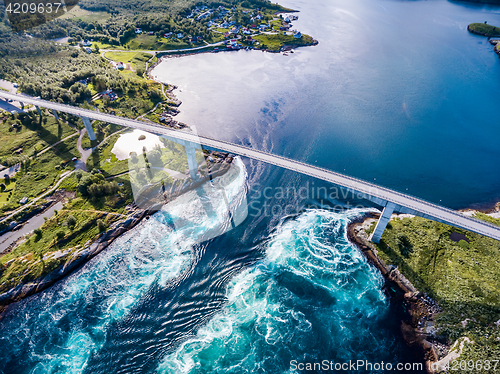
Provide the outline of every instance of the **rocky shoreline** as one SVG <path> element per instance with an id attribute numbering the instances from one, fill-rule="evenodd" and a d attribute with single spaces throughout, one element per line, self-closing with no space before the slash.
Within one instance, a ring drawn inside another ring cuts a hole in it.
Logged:
<path id="1" fill-rule="evenodd" d="M 9 305 L 31 296 L 48 288 L 80 268 L 91 259 L 101 252 L 106 248 L 116 239 L 139 224 L 143 219 L 157 212 L 165 204 L 186 192 L 193 189 L 214 178 L 222 175 L 228 171 L 233 159 L 232 155 L 215 152 L 210 153 L 218 158 L 217 167 L 213 168 L 210 172 L 195 181 L 185 181 L 182 185 L 176 186 L 174 183 L 170 192 L 161 194 L 157 196 L 157 201 L 152 203 L 150 207 L 146 209 L 141 209 L 136 206 L 130 207 L 130 212 L 126 219 L 115 223 L 95 241 L 87 245 L 75 255 L 74 254 L 72 259 L 56 268 L 56 269 L 40 278 L 34 280 L 28 283 L 21 284 L 10 290 L 0 294 L 0 318 L 1 320 L 2 314 Z"/>
<path id="2" fill-rule="evenodd" d="M 495 36 L 485 33 L 474 30 L 468 24 L 467 29 L 468 31 L 473 34 L 487 37 L 490 44 L 494 45 L 494 51 L 499 57 L 500 55 L 500 40 L 498 39 L 490 39 L 500 37 L 500 35 L 495 35 Z"/>
<path id="3" fill-rule="evenodd" d="M 347 229 L 348 239 L 358 247 L 372 265 L 376 267 L 382 274 L 386 282 L 384 288 L 389 297 L 397 303 L 401 303 L 406 310 L 406 315 L 401 321 L 401 333 L 407 344 L 421 353 L 426 364 L 426 369 L 429 373 L 433 373 L 431 365 L 447 354 L 450 347 L 436 340 L 434 333 L 434 316 L 442 310 L 437 303 L 425 294 L 417 290 L 406 277 L 400 273 L 397 267 L 387 264 L 378 256 L 376 247 L 370 242 L 366 230 L 381 216 L 375 212 L 369 214 L 349 224 Z M 388 292 L 395 289 L 397 292 Z"/>
<path id="4" fill-rule="evenodd" d="M 494 46 L 494 51 L 499 57 L 500 55 L 500 40 L 498 39 L 490 39 L 489 42 L 491 44 Z"/>

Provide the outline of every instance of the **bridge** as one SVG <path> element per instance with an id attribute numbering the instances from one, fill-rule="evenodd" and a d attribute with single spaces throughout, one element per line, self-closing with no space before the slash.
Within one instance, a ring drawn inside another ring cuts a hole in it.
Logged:
<path id="1" fill-rule="evenodd" d="M 82 118 L 84 124 L 92 141 L 96 139 L 89 119 L 110 123 L 141 130 L 172 140 L 186 147 L 190 172 L 192 177 L 196 179 L 197 165 L 194 150 L 204 146 L 247 157 L 329 182 L 342 187 L 382 207 L 383 211 L 371 237 L 372 241 L 378 243 L 388 223 L 393 212 L 412 214 L 474 232 L 500 241 L 500 227 L 474 218 L 465 216 L 461 213 L 433 203 L 355 178 L 311 165 L 247 147 L 187 132 L 170 129 L 158 124 L 148 123 L 93 111 L 68 105 L 51 102 L 22 95 L 12 94 L 0 90 L 0 97 L 34 105 L 40 112 L 40 107 L 52 110 L 55 115 L 57 111 L 68 113 Z"/>

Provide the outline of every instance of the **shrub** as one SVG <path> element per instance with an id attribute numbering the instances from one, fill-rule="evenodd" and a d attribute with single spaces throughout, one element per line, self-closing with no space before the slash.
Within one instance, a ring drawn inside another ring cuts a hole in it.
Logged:
<path id="1" fill-rule="evenodd" d="M 73 228 L 75 227 L 73 226 L 75 226 L 77 222 L 76 218 L 72 215 L 70 215 L 67 219 L 66 224 L 67 222 L 68 227 Z"/>
<path id="2" fill-rule="evenodd" d="M 103 220 L 99 219 L 97 220 L 97 224 L 99 232 L 104 232 L 106 230 L 107 226 Z"/>
<path id="3" fill-rule="evenodd" d="M 43 231 L 39 228 L 38 228 L 34 230 L 35 237 L 35 241 L 39 241 L 42 237 L 43 235 Z"/>

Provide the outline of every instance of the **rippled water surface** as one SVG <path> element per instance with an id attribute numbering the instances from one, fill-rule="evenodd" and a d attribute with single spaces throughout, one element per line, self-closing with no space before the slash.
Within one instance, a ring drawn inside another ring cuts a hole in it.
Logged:
<path id="1" fill-rule="evenodd" d="M 376 362 L 417 362 L 420 358 L 403 343 L 399 327 L 400 310 L 384 295 L 382 277 L 346 238 L 347 223 L 363 214 L 366 202 L 331 193 L 325 183 L 253 161 L 236 159 L 230 173 L 174 201 L 119 239 L 75 273 L 45 291 L 10 307 L 0 322 L 0 373 L 291 373 L 290 360 L 301 362 L 365 360 Z M 183 107 L 178 119 L 196 128 L 199 133 L 219 137 L 370 180 L 456 208 L 495 201 L 500 190 L 498 105 L 500 64 L 486 39 L 467 34 L 466 24 L 476 21 L 500 24 L 499 9 L 438 0 L 433 1 L 361 0 L 308 1 L 292 0 L 283 4 L 301 10 L 296 27 L 320 40 L 319 46 L 300 49 L 288 56 L 244 51 L 183 57 L 160 64 L 155 71 L 159 79 L 178 85 Z M 306 192 L 283 196 L 279 188 Z"/>

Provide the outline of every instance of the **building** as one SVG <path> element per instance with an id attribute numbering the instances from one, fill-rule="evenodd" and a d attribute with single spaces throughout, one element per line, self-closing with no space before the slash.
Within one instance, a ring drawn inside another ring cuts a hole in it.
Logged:
<path id="1" fill-rule="evenodd" d="M 169 33 L 164 34 L 164 38 L 169 38 L 174 34 L 171 32 L 167 32 Z"/>
<path id="2" fill-rule="evenodd" d="M 86 40 L 85 40 L 81 43 L 83 47 L 84 46 L 91 46 L 92 44 L 90 41 Z"/>
<path id="3" fill-rule="evenodd" d="M 294 38 L 298 38 L 297 39 L 302 37 L 301 32 L 298 32 L 294 34 Z"/>
<path id="4" fill-rule="evenodd" d="M 135 30 L 135 34 L 142 34 L 142 29 L 140 28 L 136 28 Z"/>
<path id="5" fill-rule="evenodd" d="M 29 198 L 25 196 L 25 197 L 22 198 L 19 202 L 19 203 L 23 205 L 27 203 L 29 200 Z"/>
<path id="6" fill-rule="evenodd" d="M 182 33 L 178 33 L 177 36 L 178 40 L 179 39 L 183 38 L 183 34 Z"/>

